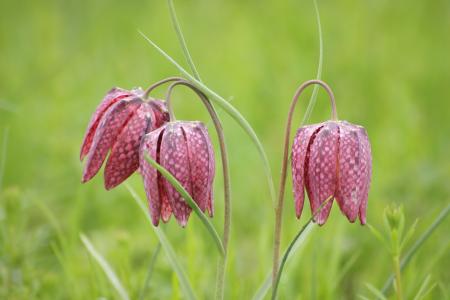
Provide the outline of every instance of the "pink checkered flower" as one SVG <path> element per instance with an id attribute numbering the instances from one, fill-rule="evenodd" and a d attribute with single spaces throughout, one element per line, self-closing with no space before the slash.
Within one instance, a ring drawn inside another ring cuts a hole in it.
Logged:
<path id="1" fill-rule="evenodd" d="M 359 217 L 361 224 L 366 224 L 366 213 L 368 194 L 371 178 L 371 148 L 366 131 L 363 127 L 343 121 L 329 121 L 319 124 L 305 126 L 298 129 L 292 149 L 292 166 L 294 194 L 297 218 L 299 218 L 302 212 L 304 201 L 304 188 L 306 188 L 312 212 L 316 212 L 330 196 L 337 201 L 341 210 L 352 223 Z M 329 200 L 314 219 L 320 226 L 326 222 L 332 205 L 333 200 Z"/>
<path id="2" fill-rule="evenodd" d="M 137 170 L 139 163 L 139 149 L 142 138 L 145 134 L 159 127 L 168 120 L 168 114 L 163 101 L 153 100 L 147 102 L 142 99 L 144 92 L 140 89 L 136 89 L 129 91 L 118 88 L 112 88 L 107 94 L 97 108 L 92 117 L 86 132 L 80 154 L 80 159 L 83 160 L 87 155 L 87 162 L 84 169 L 82 180 L 83 183 L 88 181 L 95 176 L 101 167 L 109 151 L 110 153 L 104 171 L 105 188 L 109 190 L 121 183 Z"/>
<path id="3" fill-rule="evenodd" d="M 209 215 L 213 217 L 213 198 L 212 187 L 215 170 L 215 163 L 213 150 L 207 130 L 202 122 L 195 122 L 177 121 L 168 123 L 156 130 L 151 132 L 144 137 L 140 152 L 140 171 L 142 175 L 149 204 L 152 221 L 155 226 L 159 225 L 159 220 L 168 221 L 172 213 L 181 226 L 185 226 L 191 213 L 191 209 L 174 187 L 155 169 L 151 166 L 145 158 L 146 153 L 175 177 L 192 197 L 203 212 L 208 211 Z"/>

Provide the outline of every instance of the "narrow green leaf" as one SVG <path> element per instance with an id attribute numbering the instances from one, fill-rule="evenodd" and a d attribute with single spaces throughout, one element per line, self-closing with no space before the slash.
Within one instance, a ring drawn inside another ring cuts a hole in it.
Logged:
<path id="1" fill-rule="evenodd" d="M 173 25 L 182 49 L 187 62 L 189 65 L 195 78 L 201 81 L 200 76 L 196 68 L 190 53 L 188 49 L 187 44 L 181 30 L 178 19 L 176 15 L 175 8 L 173 2 L 173 0 L 167 0 L 169 8 L 169 10 Z"/>
<path id="2" fill-rule="evenodd" d="M 387 299 L 380 290 L 379 290 L 375 287 L 369 283 L 366 283 L 366 285 L 367 289 L 373 293 L 377 298 L 383 300 L 387 300 Z"/>
<path id="3" fill-rule="evenodd" d="M 178 180 L 168 171 L 151 158 L 147 153 L 145 157 L 147 161 L 151 164 L 153 168 L 157 169 L 160 174 L 164 176 L 166 180 L 170 183 L 185 200 L 187 203 L 197 215 L 200 219 L 210 234 L 214 241 L 220 253 L 223 257 L 225 255 L 225 251 L 221 240 L 213 225 L 210 222 L 206 216 L 201 210 L 195 202 L 190 195 L 184 188 Z"/>
<path id="4" fill-rule="evenodd" d="M 362 295 L 358 295 L 358 298 L 364 300 L 371 300 L 369 298 Z"/>
<path id="5" fill-rule="evenodd" d="M 400 265 L 401 271 L 407 266 L 409 262 L 419 249 L 439 226 L 445 219 L 450 211 L 450 203 L 436 218 L 432 224 L 425 231 L 405 255 L 401 261 Z M 394 279 L 394 274 L 391 274 L 385 283 L 382 290 L 382 294 L 388 295 L 388 291 L 392 284 Z"/>
<path id="6" fill-rule="evenodd" d="M 313 0 L 318 30 L 319 38 L 319 59 L 316 77 L 316 79 L 321 79 L 323 66 L 323 36 L 321 23 L 318 5 L 317 0 Z M 314 108 L 317 98 L 318 91 L 319 87 L 318 85 L 315 85 L 305 113 L 301 124 L 303 125 L 308 122 Z"/>
<path id="7" fill-rule="evenodd" d="M 401 242 L 400 246 L 400 250 L 401 252 L 412 237 L 415 232 L 417 226 L 418 220 L 417 218 L 414 223 L 411 225 Z"/>
<path id="8" fill-rule="evenodd" d="M 306 228 L 301 237 L 298 238 L 293 247 L 290 254 L 288 256 L 287 261 L 289 262 L 290 260 L 301 247 L 302 246 L 303 246 L 306 239 L 308 237 L 315 227 L 313 223 L 309 223 Z M 271 286 L 272 280 L 272 271 L 269 271 L 264 281 L 253 297 L 252 299 L 255 300 L 261 300 L 265 297 Z"/>
<path id="9" fill-rule="evenodd" d="M 140 300 L 144 300 L 146 295 L 147 291 L 150 281 L 151 277 L 152 277 L 155 263 L 161 248 L 161 243 L 159 242 L 153 254 L 149 265 L 147 274 L 141 291 L 139 294 L 139 298 Z"/>
<path id="10" fill-rule="evenodd" d="M 390 248 L 389 243 L 377 229 L 368 223 L 366 224 L 370 231 L 389 251 L 391 248 L 391 246 Z"/>
<path id="11" fill-rule="evenodd" d="M 0 192 L 2 189 L 3 179 L 5 167 L 6 165 L 7 149 L 9 133 L 9 129 L 7 126 L 3 131 L 3 135 L 2 148 L 0 160 Z"/>
<path id="12" fill-rule="evenodd" d="M 264 170 L 266 175 L 273 204 L 275 204 L 276 199 L 275 192 L 270 165 L 264 149 L 255 132 L 246 119 L 241 114 L 238 110 L 222 97 L 198 80 L 188 72 L 171 57 L 151 40 L 146 35 L 139 31 L 139 32 L 149 44 L 153 46 L 156 50 L 177 68 L 185 76 L 192 82 L 192 84 L 208 96 L 216 103 L 239 124 L 248 135 L 256 146 L 264 164 Z"/>
<path id="13" fill-rule="evenodd" d="M 162 229 L 158 227 L 153 226 L 150 216 L 143 202 L 131 186 L 126 183 L 124 184 L 141 210 L 144 214 L 151 227 L 154 231 L 157 236 L 166 255 L 173 269 L 177 276 L 179 281 L 185 297 L 190 300 L 197 298 L 186 274 L 178 260 L 178 259 L 173 248 Z"/>
<path id="14" fill-rule="evenodd" d="M 421 285 L 415 297 L 414 296 L 414 300 L 419 300 L 424 298 L 427 292 L 430 292 L 434 287 L 436 284 L 431 285 L 430 289 L 429 287 L 431 278 L 431 275 L 427 275 L 425 279 Z"/>
<path id="15" fill-rule="evenodd" d="M 97 251 L 93 245 L 89 240 L 84 234 L 80 234 L 80 237 L 84 245 L 87 249 L 90 254 L 97 262 L 103 270 L 112 285 L 117 291 L 121 299 L 128 300 L 130 299 L 127 293 L 116 274 L 103 256 Z"/>

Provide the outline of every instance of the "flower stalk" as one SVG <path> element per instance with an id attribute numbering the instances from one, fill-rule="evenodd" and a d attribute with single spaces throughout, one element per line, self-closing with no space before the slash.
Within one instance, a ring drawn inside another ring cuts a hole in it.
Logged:
<path id="1" fill-rule="evenodd" d="M 309 86 L 315 84 L 322 86 L 327 92 L 330 99 L 332 109 L 331 120 L 337 120 L 337 113 L 334 95 L 330 87 L 324 82 L 320 80 L 309 80 L 300 85 L 293 97 L 288 114 L 285 132 L 284 144 L 284 148 L 280 181 L 276 210 L 275 208 L 275 222 L 274 239 L 273 258 L 272 281 L 273 290 L 275 288 L 277 275 L 279 267 L 279 257 L 281 237 L 282 218 L 282 214 L 284 203 L 285 188 L 289 155 L 291 127 L 294 111 L 300 95 Z"/>
<path id="2" fill-rule="evenodd" d="M 189 81 L 183 80 L 178 80 L 170 85 L 167 92 L 166 100 L 167 106 L 171 119 L 174 117 L 173 109 L 171 101 L 171 94 L 174 88 L 178 85 L 183 85 L 189 87 L 195 92 L 206 108 L 212 119 L 218 137 L 221 156 L 224 185 L 224 229 L 222 243 L 224 250 L 224 254 L 222 257 L 218 267 L 218 275 L 216 290 L 216 299 L 223 299 L 224 289 L 224 281 L 226 266 L 227 252 L 231 226 L 231 191 L 228 162 L 228 155 L 226 147 L 225 138 L 221 122 L 215 110 L 206 95 L 194 86 Z"/>

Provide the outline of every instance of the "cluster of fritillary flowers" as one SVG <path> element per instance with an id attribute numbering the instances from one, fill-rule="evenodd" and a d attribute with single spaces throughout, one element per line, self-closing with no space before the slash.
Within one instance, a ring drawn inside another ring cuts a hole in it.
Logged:
<path id="1" fill-rule="evenodd" d="M 206 127 L 200 122 L 180 122 L 170 120 L 165 100 L 147 99 L 146 94 L 142 89 L 134 89 L 130 91 L 114 87 L 104 98 L 95 111 L 88 126 L 81 149 L 80 160 L 87 158 L 82 177 L 82 182 L 86 182 L 93 178 L 98 172 L 108 156 L 104 171 L 104 178 L 105 188 L 109 190 L 117 186 L 139 169 L 143 178 L 153 223 L 156 227 L 161 219 L 166 223 L 173 213 L 180 226 L 185 226 L 192 209 L 186 204 L 182 197 L 160 173 L 150 166 L 146 159 L 147 155 L 172 173 L 193 198 L 202 211 L 208 211 L 211 217 L 213 213 L 212 185 L 215 167 L 213 148 Z"/>

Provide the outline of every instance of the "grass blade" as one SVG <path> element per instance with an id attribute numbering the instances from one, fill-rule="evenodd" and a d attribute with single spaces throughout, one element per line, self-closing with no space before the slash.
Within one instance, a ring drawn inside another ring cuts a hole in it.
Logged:
<path id="1" fill-rule="evenodd" d="M 161 243 L 159 242 L 152 256 L 144 284 L 141 291 L 139 295 L 139 300 L 144 300 L 145 298 L 148 286 L 153 273 L 155 263 L 161 248 Z"/>
<path id="2" fill-rule="evenodd" d="M 1 192 L 2 188 L 4 172 L 6 164 L 7 149 L 9 134 L 9 129 L 8 127 L 3 130 L 3 135 L 2 148 L 0 160 L 0 190 Z"/>
<path id="3" fill-rule="evenodd" d="M 120 296 L 121 299 L 128 300 L 130 299 L 127 293 L 116 274 L 103 256 L 97 251 L 93 245 L 89 240 L 84 234 L 80 234 L 80 237 L 84 245 L 87 249 L 90 254 L 98 263 L 105 273 L 107 277 Z"/>
<path id="4" fill-rule="evenodd" d="M 166 180 L 170 182 L 170 183 L 185 200 L 192 209 L 197 215 L 205 226 L 208 231 L 213 239 L 220 253 L 223 257 L 225 255 L 225 251 L 223 245 L 219 236 L 214 227 L 189 194 L 179 182 L 172 174 L 146 154 L 145 157 L 147 161 L 153 168 L 157 169 L 160 174 L 164 176 Z"/>
<path id="5" fill-rule="evenodd" d="M 173 2 L 173 0 L 167 0 L 169 8 L 170 15 L 172 22 L 173 25 L 182 49 L 187 62 L 189 65 L 195 78 L 201 81 L 200 76 L 196 68 L 187 46 L 187 44 L 182 33 L 176 14 L 175 9 Z"/>
<path id="6" fill-rule="evenodd" d="M 419 238 L 405 255 L 401 261 L 400 265 L 400 269 L 403 270 L 407 265 L 418 250 L 426 241 L 437 228 L 445 219 L 450 211 L 450 203 L 437 217 L 435 220 Z M 383 287 L 382 292 L 384 295 L 388 295 L 388 292 L 393 282 L 394 278 L 394 274 L 392 274 L 385 283 Z"/>
<path id="7" fill-rule="evenodd" d="M 135 201 L 146 217 L 147 220 L 157 236 L 166 255 L 173 269 L 177 276 L 184 294 L 187 299 L 192 300 L 197 298 L 186 274 L 181 265 L 178 261 L 177 257 L 173 248 L 166 236 L 160 227 L 153 226 L 150 216 L 146 208 L 141 199 L 134 190 L 126 182 L 125 185 Z"/>
<path id="8" fill-rule="evenodd" d="M 170 56 L 151 40 L 146 35 L 141 32 L 139 32 L 149 44 L 153 46 L 156 50 L 170 62 L 185 76 L 192 82 L 192 84 L 208 96 L 216 103 L 239 124 L 248 135 L 256 146 L 263 161 L 265 174 L 267 178 L 273 205 L 275 204 L 275 192 L 270 165 L 264 149 L 255 132 L 246 119 L 241 114 L 238 110 L 222 97 L 201 82 L 189 73 Z"/>
<path id="9" fill-rule="evenodd" d="M 366 285 L 367 289 L 373 293 L 377 298 L 377 299 L 386 300 L 387 300 L 387 299 L 380 290 L 379 290 L 369 283 L 366 283 Z"/>
<path id="10" fill-rule="evenodd" d="M 319 38 L 319 59 L 316 77 L 316 79 L 321 79 L 323 66 L 323 36 L 320 17 L 317 1 L 318 0 L 313 0 L 316 18 L 318 30 Z M 302 125 L 304 125 L 309 119 L 311 115 L 315 105 L 317 98 L 318 91 L 319 87 L 318 85 L 315 85 L 309 102 L 305 113 L 302 121 Z"/>
<path id="11" fill-rule="evenodd" d="M 306 228 L 301 236 L 295 242 L 290 254 L 288 255 L 287 260 L 288 261 L 293 257 L 295 253 L 299 250 L 304 243 L 306 239 L 310 234 L 315 227 L 313 223 L 308 223 Z M 265 297 L 271 286 L 272 280 L 272 271 L 269 271 L 264 282 L 263 283 L 252 298 L 254 300 L 261 300 Z"/>

